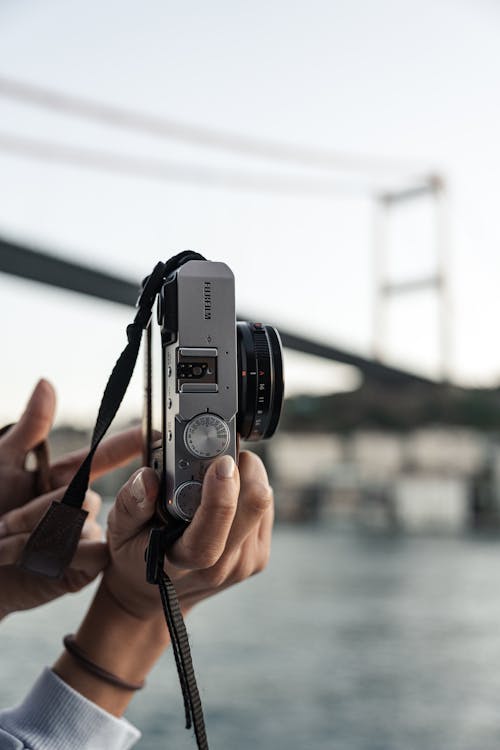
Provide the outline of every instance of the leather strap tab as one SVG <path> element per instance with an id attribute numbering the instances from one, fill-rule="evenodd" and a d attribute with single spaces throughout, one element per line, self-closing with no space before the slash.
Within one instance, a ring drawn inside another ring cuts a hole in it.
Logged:
<path id="1" fill-rule="evenodd" d="M 51 505 L 31 535 L 25 547 L 19 564 L 23 569 L 53 578 L 61 578 L 69 565 L 76 551 L 82 527 L 87 516 L 87 511 L 54 501 Z"/>

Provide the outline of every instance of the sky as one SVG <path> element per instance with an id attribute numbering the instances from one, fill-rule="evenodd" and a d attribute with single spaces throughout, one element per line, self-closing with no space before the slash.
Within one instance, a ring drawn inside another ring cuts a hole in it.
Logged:
<path id="1" fill-rule="evenodd" d="M 500 382 L 500 353 L 495 345 L 500 308 L 500 225 L 498 218 L 500 159 L 500 44 L 500 6 L 491 0 L 311 0 L 307 2 L 218 0 L 211 2 L 57 0 L 47 3 L 0 0 L 0 75 L 202 127 L 354 155 L 381 157 L 443 174 L 449 187 L 446 208 L 447 277 L 450 289 L 451 352 L 447 364 L 453 380 L 466 385 L 491 385 Z M 0 235 L 27 242 L 65 258 L 96 266 L 133 280 L 143 278 L 157 261 L 187 247 L 228 263 L 236 274 L 238 308 L 261 320 L 369 356 L 373 348 L 374 296 L 373 223 L 372 172 L 349 175 L 307 170 L 140 135 L 15 103 L 0 96 L 0 131 L 132 156 L 277 175 L 315 175 L 350 183 L 356 189 L 329 195 L 280 195 L 272 192 L 143 179 L 39 162 L 0 150 Z M 53 380 L 59 395 L 58 421 L 91 422 L 109 372 L 125 341 L 124 332 L 131 310 L 0 275 L 4 398 L 0 404 L 0 419 L 12 421 L 39 375 Z M 429 291 L 394 299 L 388 307 L 382 354 L 388 362 L 434 376 L 439 372 L 436 298 Z M 400 208 L 391 223 L 387 273 L 393 282 L 432 274 L 435 261 L 431 203 L 424 200 Z M 288 392 L 322 392 L 355 387 L 360 378 L 351 368 L 286 353 Z M 125 419 L 140 412 L 140 373 L 135 377 L 122 412 Z M 391 177 L 391 185 L 406 187 L 414 171 L 406 167 Z"/>

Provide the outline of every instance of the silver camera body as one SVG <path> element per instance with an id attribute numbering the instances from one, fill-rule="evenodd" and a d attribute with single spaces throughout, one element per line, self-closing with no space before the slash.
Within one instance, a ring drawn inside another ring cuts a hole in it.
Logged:
<path id="1" fill-rule="evenodd" d="M 160 511 L 166 510 L 172 515 L 184 521 L 190 521 L 200 502 L 203 477 L 213 458 L 226 453 L 237 459 L 237 438 L 236 417 L 238 409 L 237 354 L 234 274 L 225 263 L 206 261 L 190 261 L 177 270 L 172 279 L 168 280 L 160 296 L 158 308 L 162 342 L 162 441 L 153 444 L 152 461 L 162 480 Z"/>
<path id="2" fill-rule="evenodd" d="M 183 263 L 165 279 L 158 297 L 158 327 L 150 322 L 146 336 L 144 433 L 145 463 L 156 470 L 161 480 L 158 513 L 167 526 L 173 519 L 185 523 L 191 520 L 201 500 L 203 477 L 212 460 L 227 453 L 237 462 L 238 438 L 253 442 L 272 437 L 278 426 L 284 397 L 284 381 L 282 347 L 278 331 L 271 326 L 249 321 L 236 321 L 235 302 L 235 280 L 232 272 L 225 263 L 193 259 Z M 160 373 L 153 367 L 159 355 Z M 161 347 L 154 343 L 159 330 Z"/>

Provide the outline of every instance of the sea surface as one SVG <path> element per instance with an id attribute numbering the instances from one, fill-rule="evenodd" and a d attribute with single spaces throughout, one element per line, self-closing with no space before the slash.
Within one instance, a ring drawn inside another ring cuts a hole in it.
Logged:
<path id="1" fill-rule="evenodd" d="M 499 750 L 500 738 L 500 539 L 411 537 L 282 526 L 276 530 L 272 560 L 265 573 L 200 605 L 188 619 L 195 665 L 204 703 L 211 750 Z M 5 706 L 19 700 L 45 664 L 50 664 L 59 653 L 62 634 L 75 630 L 92 593 L 88 590 L 26 614 L 11 616 L 0 625 L 1 662 L 0 705 Z M 171 653 L 166 653 L 152 674 L 145 689 L 135 697 L 126 716 L 144 732 L 138 750 L 194 749 L 194 740 L 183 727 L 182 705 Z"/>

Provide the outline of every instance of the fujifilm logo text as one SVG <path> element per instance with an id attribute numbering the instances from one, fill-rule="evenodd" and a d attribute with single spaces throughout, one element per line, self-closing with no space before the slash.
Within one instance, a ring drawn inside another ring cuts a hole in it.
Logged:
<path id="1" fill-rule="evenodd" d="M 211 292 L 211 282 L 206 280 L 203 284 L 203 295 L 204 317 L 205 320 L 210 320 L 211 318 L 212 305 Z"/>

